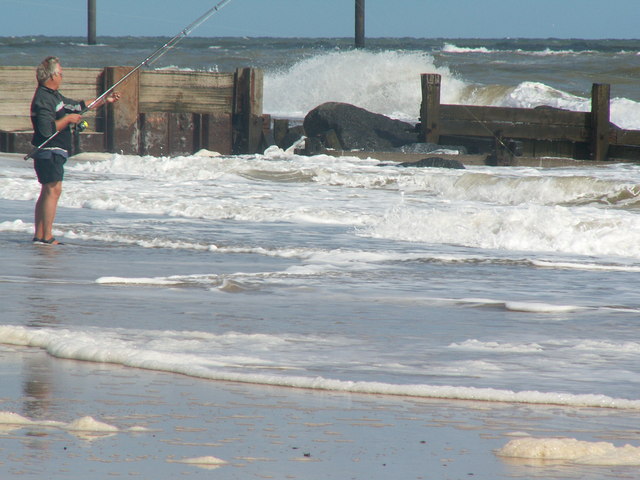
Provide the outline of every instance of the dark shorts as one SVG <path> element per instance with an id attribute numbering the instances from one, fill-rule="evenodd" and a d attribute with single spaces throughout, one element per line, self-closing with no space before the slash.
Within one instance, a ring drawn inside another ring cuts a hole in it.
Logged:
<path id="1" fill-rule="evenodd" d="M 54 153 L 40 155 L 39 153 L 34 160 L 34 166 L 38 179 L 39 183 L 44 184 L 62 181 L 64 174 L 64 165 L 68 159 L 65 156 Z"/>

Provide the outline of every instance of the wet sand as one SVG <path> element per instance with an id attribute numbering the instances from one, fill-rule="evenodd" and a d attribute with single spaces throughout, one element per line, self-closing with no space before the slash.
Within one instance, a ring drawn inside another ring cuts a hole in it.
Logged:
<path id="1" fill-rule="evenodd" d="M 635 434 L 624 422 L 625 414 L 604 409 L 568 409 L 553 407 L 419 399 L 387 396 L 344 394 L 211 381 L 118 366 L 57 359 L 37 349 L 0 345 L 0 469 L 3 478 L 93 479 L 108 478 L 198 478 L 243 479 L 252 478 L 333 479 L 592 478 L 601 478 L 633 475 L 636 467 L 600 467 L 503 459 L 494 453 L 510 439 L 525 434 L 541 437 L 560 436 L 632 438 Z M 9 412 L 23 416 L 30 423 L 14 424 L 7 420 Z M 85 430 L 68 426 L 86 417 L 91 417 Z"/>

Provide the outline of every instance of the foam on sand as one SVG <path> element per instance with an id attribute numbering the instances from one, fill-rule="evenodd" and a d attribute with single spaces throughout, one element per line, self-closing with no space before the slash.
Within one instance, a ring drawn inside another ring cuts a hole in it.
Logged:
<path id="1" fill-rule="evenodd" d="M 555 305 L 537 302 L 516 302 L 513 301 L 504 303 L 506 310 L 518 312 L 537 313 L 562 313 L 578 311 L 583 309 L 583 307 L 568 305 Z"/>
<path id="2" fill-rule="evenodd" d="M 514 458 L 569 462 L 574 464 L 610 466 L 617 465 L 640 465 L 640 447 L 628 445 L 619 448 L 608 442 L 594 442 L 582 441 L 571 438 L 539 438 L 528 437 L 511 440 L 502 448 L 496 452 L 498 456 Z"/>
<path id="3" fill-rule="evenodd" d="M 2 411 L 4 412 L 0 412 L 0 425 L 30 425 L 34 423 L 33 421 L 16 413 L 12 412 Z"/>
<path id="4" fill-rule="evenodd" d="M 215 469 L 228 464 L 227 462 L 219 458 L 212 456 L 204 456 L 202 457 L 190 458 L 177 460 L 175 459 L 167 459 L 167 463 L 179 463 L 197 466 L 201 468 L 208 469 Z"/>
<path id="5" fill-rule="evenodd" d="M 121 431 L 118 427 L 97 420 L 90 416 L 85 416 L 68 423 L 59 421 L 49 420 L 33 420 L 13 412 L 7 411 L 0 411 L 0 432 L 8 432 L 26 427 L 32 427 L 36 426 L 63 430 L 85 439 L 93 439 L 99 437 L 109 436 L 117 433 Z M 135 426 L 128 429 L 128 431 L 137 432 L 149 431 L 145 427 Z"/>
<path id="6" fill-rule="evenodd" d="M 93 418 L 89 416 L 86 416 L 67 424 L 66 429 L 70 431 L 78 431 L 101 432 L 117 432 L 118 428 L 114 426 L 98 421 Z"/>

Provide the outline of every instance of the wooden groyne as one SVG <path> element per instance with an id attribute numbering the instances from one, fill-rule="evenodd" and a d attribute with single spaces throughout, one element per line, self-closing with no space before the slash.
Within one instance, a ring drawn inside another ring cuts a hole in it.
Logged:
<path id="1" fill-rule="evenodd" d="M 287 148 L 292 137 L 296 140 L 306 133 L 297 126 L 290 130 L 287 119 L 274 120 L 263 112 L 263 71 L 252 68 L 241 68 L 229 73 L 166 71 L 137 71 L 118 89 L 122 95 L 121 101 L 86 113 L 90 128 L 76 136 L 75 153 L 87 151 L 159 156 L 186 155 L 205 149 L 225 154 L 259 153 L 272 143 Z M 640 131 L 620 129 L 610 122 L 610 85 L 594 84 L 592 90 L 592 107 L 590 112 L 577 112 L 545 107 L 531 109 L 440 104 L 441 76 L 436 74 L 422 74 L 421 78 L 422 98 L 416 140 L 442 145 L 461 145 L 467 149 L 469 162 L 502 165 L 522 164 L 514 155 L 531 160 L 546 158 L 600 161 L 640 161 Z M 0 152 L 29 153 L 32 134 L 29 112 L 31 100 L 36 87 L 34 67 L 0 67 Z M 115 66 L 102 69 L 66 68 L 63 94 L 74 99 L 93 99 L 114 84 L 134 68 Z M 388 158 L 406 161 L 401 152 L 375 152 Z M 329 145 L 334 154 L 358 154 Z"/>
<path id="2" fill-rule="evenodd" d="M 241 68 L 230 73 L 187 72 L 183 71 L 138 71 L 117 89 L 123 95 L 120 102 L 88 112 L 85 116 L 90 128 L 76 136 L 75 153 L 90 151 L 142 155 L 187 155 L 204 148 L 225 154 L 240 153 L 255 153 L 264 149 L 263 124 L 270 122 L 262 113 L 263 72 L 259 69 Z M 29 108 L 36 86 L 35 69 L 31 67 L 0 67 L 0 152 L 27 153 L 33 148 L 30 144 L 32 133 Z M 77 99 L 94 99 L 134 68 L 115 66 L 102 69 L 65 68 L 65 80 L 61 90 L 67 97 Z"/>
<path id="3" fill-rule="evenodd" d="M 437 74 L 422 74 L 421 78 L 422 94 L 420 133 L 422 141 L 440 144 L 465 145 L 471 153 L 486 151 L 488 145 L 497 150 L 498 163 L 508 163 L 512 153 L 509 146 L 517 142 L 521 155 L 528 157 L 563 157 L 587 160 L 603 161 L 612 159 L 640 161 L 640 131 L 621 129 L 610 122 L 610 84 L 592 84 L 591 112 L 577 112 L 548 107 L 539 107 L 534 109 L 440 104 L 441 77 Z"/>

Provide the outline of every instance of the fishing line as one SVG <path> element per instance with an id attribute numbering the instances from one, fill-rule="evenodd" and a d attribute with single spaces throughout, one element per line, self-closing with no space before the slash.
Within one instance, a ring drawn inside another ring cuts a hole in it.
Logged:
<path id="1" fill-rule="evenodd" d="M 110 87 L 81 111 L 81 115 L 101 101 L 120 85 L 125 82 L 128 78 L 145 65 L 149 65 L 157 60 L 174 47 L 185 37 L 225 6 L 232 0 L 222 0 L 202 15 L 147 57 L 117 82 Z M 43 148 L 61 132 L 56 131 L 28 154 L 24 158 L 25 161 L 31 158 Z"/>
<path id="2" fill-rule="evenodd" d="M 501 146 L 513 156 L 516 156 L 516 152 L 510 148 L 507 144 L 504 143 L 501 137 L 500 137 L 487 126 L 483 121 L 479 119 L 467 105 L 462 105 L 465 109 L 473 119 L 475 121 L 483 128 L 488 132 L 490 136 L 494 138 Z"/>

